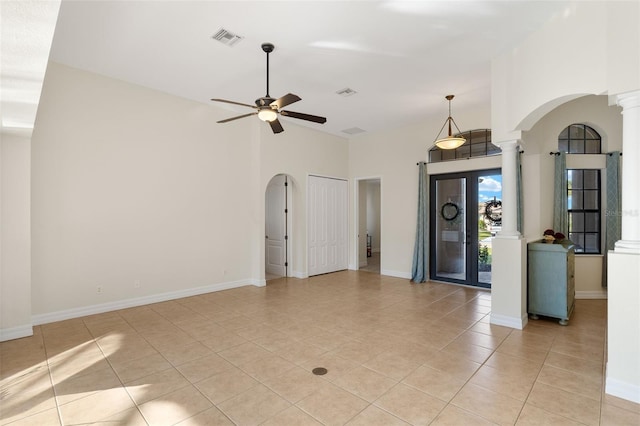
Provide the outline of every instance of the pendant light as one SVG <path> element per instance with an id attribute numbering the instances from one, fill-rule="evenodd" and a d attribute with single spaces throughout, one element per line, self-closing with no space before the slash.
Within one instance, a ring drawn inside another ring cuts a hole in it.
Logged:
<path id="1" fill-rule="evenodd" d="M 451 115 L 451 101 L 454 97 L 454 95 L 448 95 L 444 98 L 447 99 L 449 103 L 449 115 L 438 134 L 434 143 L 438 148 L 443 149 L 455 149 L 459 147 L 465 143 L 467 140 L 461 137 L 456 137 L 452 135 L 452 122 L 460 135 L 461 132 Z M 443 138 L 439 138 L 444 128 L 448 123 L 448 136 Z"/>

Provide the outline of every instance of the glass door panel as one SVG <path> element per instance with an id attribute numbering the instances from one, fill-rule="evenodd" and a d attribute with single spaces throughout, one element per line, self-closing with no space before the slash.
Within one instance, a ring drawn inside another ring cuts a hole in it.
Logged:
<path id="1" fill-rule="evenodd" d="M 435 217 L 435 273 L 437 277 L 445 278 L 458 281 L 467 281 L 467 264 L 466 199 L 467 178 L 453 178 L 451 179 L 440 179 L 436 181 L 435 192 L 435 205 L 437 209 Z"/>
<path id="2" fill-rule="evenodd" d="M 500 229 L 502 212 L 501 191 L 502 186 L 500 169 L 477 171 L 431 176 L 430 195 L 430 278 L 435 280 L 491 288 L 492 239 Z"/>
<path id="3" fill-rule="evenodd" d="M 477 248 L 478 252 L 477 259 L 478 283 L 490 286 L 492 277 L 491 273 L 492 257 L 492 239 L 501 228 L 502 209 L 501 194 L 502 185 L 501 182 L 501 173 L 484 174 L 477 177 L 477 199 L 478 211 Z"/>

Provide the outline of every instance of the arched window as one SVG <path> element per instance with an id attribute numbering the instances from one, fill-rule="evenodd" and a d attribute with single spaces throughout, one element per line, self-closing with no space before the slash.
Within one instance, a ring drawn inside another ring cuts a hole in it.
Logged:
<path id="1" fill-rule="evenodd" d="M 601 138 L 597 131 L 585 124 L 572 124 L 563 130 L 558 137 L 558 151 L 573 154 L 597 154 L 601 153 Z"/>
<path id="2" fill-rule="evenodd" d="M 567 198 L 569 233 L 568 237 L 575 245 L 576 253 L 589 254 L 600 254 L 601 247 L 601 169 L 567 169 Z M 584 124 L 572 124 L 563 130 L 558 137 L 558 150 L 570 154 L 601 154 L 601 136 L 592 128 Z"/>
<path id="3" fill-rule="evenodd" d="M 459 159 L 464 159 L 472 157 L 477 157 L 493 155 L 501 152 L 499 148 L 491 143 L 491 129 L 479 129 L 463 132 L 454 136 L 466 138 L 466 142 L 461 146 L 452 150 L 443 150 L 434 146 L 429 152 L 429 162 L 433 163 L 438 162 Z"/>

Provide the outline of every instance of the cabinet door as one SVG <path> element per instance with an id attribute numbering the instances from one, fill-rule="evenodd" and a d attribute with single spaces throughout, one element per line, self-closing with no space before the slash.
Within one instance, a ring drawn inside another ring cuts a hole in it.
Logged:
<path id="1" fill-rule="evenodd" d="M 565 253 L 540 251 L 532 251 L 530 255 L 529 311 L 533 313 L 554 317 L 566 317 L 567 311 L 567 282 L 566 259 Z"/>

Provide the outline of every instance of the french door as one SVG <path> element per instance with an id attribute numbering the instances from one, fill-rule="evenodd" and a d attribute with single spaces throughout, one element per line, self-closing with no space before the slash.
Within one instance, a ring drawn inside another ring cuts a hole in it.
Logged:
<path id="1" fill-rule="evenodd" d="M 501 169 L 487 170 L 438 175 L 431 175 L 430 183 L 430 279 L 487 288 L 491 288 L 491 241 L 496 232 L 500 230 L 501 222 Z"/>

